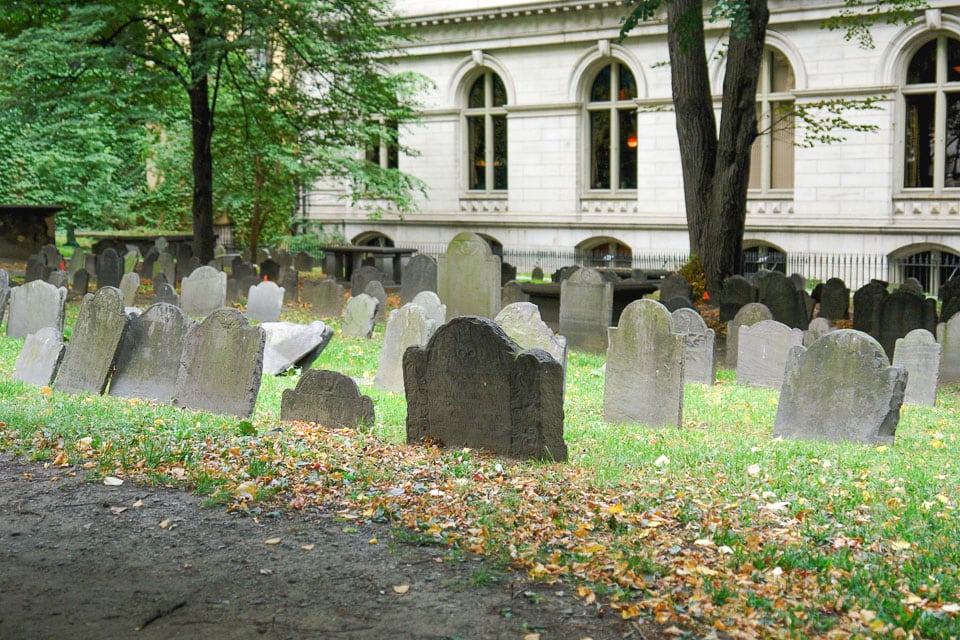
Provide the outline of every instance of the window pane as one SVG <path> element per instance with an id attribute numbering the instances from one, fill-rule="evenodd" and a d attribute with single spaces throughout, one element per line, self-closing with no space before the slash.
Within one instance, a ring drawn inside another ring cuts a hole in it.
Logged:
<path id="1" fill-rule="evenodd" d="M 932 40 L 923 46 L 914 56 L 911 60 L 908 70 L 907 77 L 907 84 L 932 83 L 936 81 L 936 60 L 937 40 Z"/>
<path id="2" fill-rule="evenodd" d="M 507 100 L 505 88 L 501 79 L 496 74 L 492 74 L 493 94 L 492 106 L 500 107 L 506 104 Z"/>
<path id="3" fill-rule="evenodd" d="M 948 39 L 947 44 L 948 53 L 947 72 L 947 82 L 955 82 L 960 81 L 960 41 L 952 39 Z"/>
<path id="4" fill-rule="evenodd" d="M 397 169 L 399 166 L 399 150 L 398 146 L 399 136 L 399 124 L 395 121 L 387 121 L 386 126 L 390 131 L 391 135 L 387 142 L 387 150 L 386 167 L 392 169 Z"/>
<path id="5" fill-rule="evenodd" d="M 619 187 L 623 189 L 637 189 L 637 146 L 636 113 L 631 109 L 619 109 L 617 113 L 619 121 Z"/>
<path id="6" fill-rule="evenodd" d="M 597 102 L 610 101 L 611 97 L 610 84 L 611 86 L 611 71 L 612 65 L 608 65 L 599 71 L 595 78 L 591 89 L 590 102 Z"/>
<path id="7" fill-rule="evenodd" d="M 618 100 L 625 100 L 637 98 L 637 89 L 635 79 L 631 71 L 621 64 L 619 67 L 619 79 Z"/>
<path id="8" fill-rule="evenodd" d="M 748 189 L 762 189 L 762 148 L 764 136 L 761 135 L 756 137 L 751 147 L 750 170 Z M 760 110 L 758 105 L 758 111 L 757 120 L 761 122 Z"/>
<path id="9" fill-rule="evenodd" d="M 960 143 L 960 94 L 949 93 L 946 95 L 947 103 L 946 138 L 945 145 L 944 187 L 953 188 L 960 187 L 960 148 L 957 147 Z"/>
<path id="10" fill-rule="evenodd" d="M 474 82 L 470 89 L 468 99 L 468 108 L 483 108 L 485 105 L 484 99 L 485 89 L 485 74 L 483 74 Z"/>
<path id="11" fill-rule="evenodd" d="M 469 190 L 482 190 L 486 188 L 485 138 L 484 123 L 484 116 L 467 117 L 469 150 L 468 155 L 470 164 L 469 179 Z"/>
<path id="12" fill-rule="evenodd" d="M 794 117 L 786 114 L 792 109 L 792 102 L 780 102 L 772 104 L 775 123 L 771 135 L 771 182 L 770 187 L 774 189 L 792 189 L 794 185 Z"/>
<path id="13" fill-rule="evenodd" d="M 774 50 L 772 52 L 771 87 L 773 92 L 783 92 L 792 90 L 795 86 L 795 81 L 792 67 L 786 57 L 778 51 Z"/>
<path id="14" fill-rule="evenodd" d="M 906 110 L 904 174 L 904 187 L 909 188 L 921 187 L 928 188 L 933 187 L 933 160 L 935 124 L 934 113 L 935 98 L 933 94 L 927 95 L 906 95 Z"/>
<path id="15" fill-rule="evenodd" d="M 499 190 L 507 189 L 507 123 L 506 116 L 499 115 L 492 117 L 494 140 L 494 189 Z"/>
<path id="16" fill-rule="evenodd" d="M 590 112 L 591 160 L 591 170 L 590 189 L 610 189 L 610 111 L 604 111 Z"/>

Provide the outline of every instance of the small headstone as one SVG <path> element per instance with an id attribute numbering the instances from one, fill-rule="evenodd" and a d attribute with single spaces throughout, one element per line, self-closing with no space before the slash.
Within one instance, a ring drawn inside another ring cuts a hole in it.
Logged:
<path id="1" fill-rule="evenodd" d="M 362 293 L 348 299 L 345 306 L 341 328 L 342 335 L 351 337 L 370 338 L 373 333 L 378 302 L 374 297 Z"/>
<path id="2" fill-rule="evenodd" d="M 249 289 L 265 281 L 256 275 L 249 275 L 241 278 L 237 283 L 237 289 L 238 287 L 237 295 L 246 298 L 249 292 Z"/>
<path id="3" fill-rule="evenodd" d="M 202 266 L 198 256 L 192 256 L 185 259 L 182 257 L 176 262 L 178 280 L 182 281 L 185 278 L 193 275 L 196 270 Z"/>
<path id="4" fill-rule="evenodd" d="M 436 330 L 426 347 L 410 347 L 403 355 L 404 382 L 407 402 L 407 442 L 413 444 L 430 436 L 448 447 L 468 447 L 482 449 L 517 458 L 535 458 L 563 461 L 567 459 L 567 449 L 563 439 L 563 374 L 561 365 L 541 349 L 524 351 L 491 319 L 473 316 L 458 316 Z"/>
<path id="5" fill-rule="evenodd" d="M 70 284 L 67 277 L 67 271 L 57 269 L 49 271 L 45 279 L 49 283 L 58 287 L 65 287 Z"/>
<path id="6" fill-rule="evenodd" d="M 688 300 L 692 300 L 692 285 L 685 277 L 677 273 L 672 273 L 660 281 L 659 287 L 661 304 L 673 298 L 682 298 Z"/>
<path id="7" fill-rule="evenodd" d="M 271 259 L 267 259 L 259 262 L 259 273 L 265 278 L 274 282 L 279 282 L 280 278 L 281 265 L 277 262 Z"/>
<path id="8" fill-rule="evenodd" d="M 377 301 L 377 310 L 375 316 L 375 322 L 382 324 L 386 323 L 387 309 L 387 295 L 382 282 L 375 280 L 371 280 L 365 287 L 362 292 L 376 299 Z"/>
<path id="9" fill-rule="evenodd" d="M 802 347 L 803 331 L 773 320 L 764 320 L 751 325 L 742 325 L 739 330 L 738 360 L 736 373 L 738 384 L 767 387 L 779 389 L 783 382 L 784 369 L 790 349 L 795 346 Z"/>
<path id="10" fill-rule="evenodd" d="M 578 265 L 570 265 L 559 268 L 551 274 L 551 281 L 555 283 L 561 283 L 567 279 L 582 267 Z"/>
<path id="11" fill-rule="evenodd" d="M 697 311 L 686 308 L 671 311 L 673 332 L 680 334 L 683 339 L 683 365 L 684 379 L 685 383 L 714 384 L 716 374 L 715 332 L 707 326 L 705 321 Z"/>
<path id="12" fill-rule="evenodd" d="M 293 258 L 287 250 L 283 248 L 278 248 L 272 252 L 273 254 L 272 258 L 279 266 L 281 271 L 292 266 Z"/>
<path id="13" fill-rule="evenodd" d="M 226 249 L 222 243 L 218 238 L 214 246 L 214 258 L 217 259 L 222 258 L 226 253 Z"/>
<path id="14" fill-rule="evenodd" d="M 813 319 L 810 323 L 808 328 L 804 333 L 803 346 L 808 347 L 824 335 L 834 330 L 829 321 L 823 317 L 819 317 Z"/>
<path id="15" fill-rule="evenodd" d="M 97 256 L 93 254 L 85 254 L 84 259 L 83 268 L 93 277 L 96 273 Z"/>
<path id="16" fill-rule="evenodd" d="M 438 295 L 447 308 L 447 315 L 452 318 L 461 315 L 476 315 L 492 319 L 500 311 L 500 258 L 491 254 L 489 245 L 477 234 L 470 232 L 460 232 L 450 242 L 445 253 L 438 258 Z"/>
<path id="17" fill-rule="evenodd" d="M 33 254 L 28 257 L 25 268 L 24 283 L 27 283 L 39 280 L 46 281 L 46 276 L 52 269 L 46 265 L 44 257 L 40 254 Z"/>
<path id="18" fill-rule="evenodd" d="M 936 395 L 942 348 L 931 333 L 924 329 L 915 329 L 902 338 L 897 339 L 894 354 L 893 365 L 903 367 L 908 373 L 903 403 L 908 404 L 934 406 L 936 402 Z"/>
<path id="19" fill-rule="evenodd" d="M 596 270 L 589 268 L 580 268 L 561 283 L 561 290 L 559 320 L 559 333 L 565 337 L 570 348 L 596 353 L 603 353 L 607 348 L 607 329 L 611 326 L 613 301 L 613 285 L 603 279 Z"/>
<path id="20" fill-rule="evenodd" d="M 260 386 L 265 338 L 265 332 L 261 327 L 249 325 L 245 316 L 235 308 L 217 308 L 200 323 L 191 325 L 186 333 L 174 400 L 174 405 L 243 417 L 252 415 Z"/>
<path id="21" fill-rule="evenodd" d="M 730 322 L 740 309 L 746 305 L 758 302 L 759 290 L 743 276 L 733 275 L 725 279 L 721 290 L 720 303 L 720 322 Z"/>
<path id="22" fill-rule="evenodd" d="M 374 386 L 382 390 L 400 393 L 404 391 L 402 360 L 405 350 L 412 346 L 424 346 L 440 325 L 428 316 L 427 311 L 414 303 L 409 303 L 391 311 L 387 320 Z"/>
<path id="23" fill-rule="evenodd" d="M 852 328 L 869 334 L 874 337 L 879 337 L 880 319 L 880 312 L 883 301 L 888 296 L 887 283 L 874 279 L 857 290 L 853 297 L 853 319 Z"/>
<path id="24" fill-rule="evenodd" d="M 530 296 L 523 291 L 519 282 L 512 280 L 504 284 L 501 289 L 501 303 L 503 309 L 514 303 L 523 302 L 529 302 Z"/>
<path id="25" fill-rule="evenodd" d="M 263 375 L 277 375 L 295 367 L 307 370 L 325 348 L 333 335 L 333 330 L 321 321 L 314 321 L 307 325 L 288 322 L 265 322 L 260 325 L 266 334 L 263 362 Z"/>
<path id="26" fill-rule="evenodd" d="M 63 357 L 65 346 L 60 335 L 54 327 L 45 327 L 27 336 L 16 362 L 11 379 L 38 386 L 48 386 L 52 384 Z"/>
<path id="27" fill-rule="evenodd" d="M 129 322 L 117 352 L 116 369 L 111 380 L 108 393 L 114 396 L 146 399 L 167 404 L 171 403 L 176 391 L 176 383 L 183 351 L 186 332 L 189 322 L 180 308 L 170 303 L 160 302 L 151 305 L 141 314 Z"/>
<path id="28" fill-rule="evenodd" d="M 63 336 L 67 290 L 62 287 L 56 287 L 41 280 L 36 280 L 14 288 L 10 292 L 9 313 L 7 323 L 7 333 L 9 337 L 23 338 L 45 327 L 53 327 L 59 335 Z"/>
<path id="29" fill-rule="evenodd" d="M 401 304 L 406 304 L 412 301 L 415 296 L 422 291 L 437 292 L 437 260 L 431 256 L 424 254 L 417 254 L 410 258 L 403 269 L 401 288 Z"/>
<path id="30" fill-rule="evenodd" d="M 749 326 L 764 320 L 772 320 L 772 315 L 765 305 L 756 302 L 744 305 L 735 315 L 732 321 L 727 323 L 726 362 L 727 368 L 736 369 L 739 344 L 739 327 L 744 326 Z"/>
<path id="31" fill-rule="evenodd" d="M 786 366 L 773 433 L 775 437 L 859 442 L 888 445 L 893 444 L 907 378 L 906 370 L 899 367 L 892 367 L 878 342 L 862 332 L 846 329 L 829 333 L 806 350 L 801 346 L 792 348 Z"/>
<path id="32" fill-rule="evenodd" d="M 154 285 L 154 291 L 153 304 L 165 303 L 179 306 L 179 296 L 173 286 L 165 282 Z"/>
<path id="33" fill-rule="evenodd" d="M 824 283 L 820 293 L 820 310 L 818 316 L 830 320 L 845 320 L 849 319 L 850 290 L 840 278 L 830 278 Z"/>
<path id="34" fill-rule="evenodd" d="M 164 237 L 158 237 L 154 242 L 154 248 L 161 254 L 169 251 L 169 241 Z"/>
<path id="35" fill-rule="evenodd" d="M 352 272 L 350 284 L 352 296 L 363 292 L 367 286 L 371 281 L 378 281 L 382 283 L 385 281 L 386 277 L 384 273 L 375 267 L 371 266 L 362 266 Z"/>
<path id="36" fill-rule="evenodd" d="M 947 321 L 939 323 L 937 327 L 936 338 L 942 349 L 938 380 L 940 386 L 952 385 L 960 383 L 960 314 L 956 314 Z"/>
<path id="37" fill-rule="evenodd" d="M 531 275 L 531 279 L 538 282 L 543 281 L 544 277 L 544 273 L 542 268 L 538 266 L 533 268 Z"/>
<path id="38" fill-rule="evenodd" d="M 71 290 L 71 294 L 78 297 L 82 297 L 88 292 L 90 275 L 85 268 L 81 268 L 74 273 Z"/>
<path id="39" fill-rule="evenodd" d="M 229 277 L 227 280 L 225 299 L 225 305 L 229 306 L 238 301 L 239 297 L 239 283 L 235 278 Z"/>
<path id="40" fill-rule="evenodd" d="M 55 270 L 60 269 L 63 262 L 63 258 L 54 244 L 46 244 L 41 248 L 40 253 L 46 265 L 50 268 Z"/>
<path id="41" fill-rule="evenodd" d="M 159 258 L 159 254 L 155 248 L 151 247 L 145 255 L 142 263 L 141 263 L 139 272 L 141 280 L 153 280 L 156 266 L 156 262 Z"/>
<path id="42" fill-rule="evenodd" d="M 134 272 L 127 272 L 122 276 L 119 288 L 123 296 L 125 307 L 131 307 L 136 306 L 135 303 L 137 294 L 140 284 L 140 276 Z"/>
<path id="43" fill-rule="evenodd" d="M 157 265 L 161 273 L 164 277 L 167 283 L 175 286 L 177 281 L 177 272 L 175 260 L 169 253 L 161 253 L 157 260 Z M 159 275 L 155 275 L 155 281 L 158 276 Z"/>
<path id="44" fill-rule="evenodd" d="M 297 272 L 304 273 L 308 273 L 312 271 L 314 267 L 314 260 L 312 256 L 304 251 L 300 251 L 293 257 L 293 267 Z"/>
<path id="45" fill-rule="evenodd" d="M 116 287 L 98 287 L 97 293 L 84 297 L 56 379 L 55 387 L 60 391 L 68 393 L 103 393 L 114 362 L 119 344 L 128 320 L 124 311 L 123 294 Z"/>
<path id="46" fill-rule="evenodd" d="M 76 247 L 70 259 L 67 263 L 67 272 L 71 281 L 77 271 L 82 268 L 85 268 L 85 263 L 86 255 L 82 248 Z"/>
<path id="47" fill-rule="evenodd" d="M 180 306 L 189 318 L 204 317 L 224 306 L 226 297 L 226 274 L 208 266 L 201 266 L 181 282 Z"/>
<path id="48" fill-rule="evenodd" d="M 932 298 L 924 298 L 915 294 L 898 290 L 884 298 L 880 306 L 878 334 L 876 337 L 890 358 L 893 355 L 896 339 L 903 337 L 912 330 L 922 328 L 934 333 L 936 329 L 937 320 L 936 311 L 936 300 Z"/>
<path id="49" fill-rule="evenodd" d="M 120 281 L 123 273 L 123 264 L 119 256 L 115 250 L 111 248 L 106 248 L 97 258 L 97 288 L 110 287 L 119 288 Z"/>
<path id="50" fill-rule="evenodd" d="M 246 314 L 249 319 L 259 322 L 278 322 L 282 308 L 284 289 L 272 281 L 263 281 L 249 288 L 248 292 Z"/>
<path id="51" fill-rule="evenodd" d="M 642 299 L 630 303 L 621 314 L 618 326 L 609 328 L 609 347 L 607 351 L 604 391 L 604 421 L 611 423 L 639 423 L 653 427 L 681 425 L 684 385 L 683 360 L 683 337 L 673 332 L 671 313 L 658 301 Z"/>
<path id="52" fill-rule="evenodd" d="M 789 278 L 795 287 L 798 291 L 802 291 L 806 290 L 807 280 L 805 276 L 799 273 L 794 273 L 789 276 Z"/>
<path id="53" fill-rule="evenodd" d="M 413 298 L 412 302 L 423 308 L 427 313 L 427 317 L 433 320 L 439 326 L 446 322 L 446 306 L 443 305 L 438 295 L 432 291 L 422 291 Z"/>
<path id="54" fill-rule="evenodd" d="M 129 273 L 135 271 L 138 264 L 139 264 L 141 256 L 139 251 L 135 246 L 132 250 L 128 250 L 124 255 L 123 260 L 123 267 L 124 273 Z"/>
<path id="55" fill-rule="evenodd" d="M 345 428 L 352 429 L 364 425 L 373 425 L 375 421 L 374 405 L 371 397 L 361 394 L 357 385 L 352 379 L 336 371 L 311 369 L 304 372 L 294 389 L 284 389 L 281 404 L 281 420 L 312 422 L 331 428 Z"/>
<path id="56" fill-rule="evenodd" d="M 298 296 L 299 277 L 297 271 L 289 267 L 285 267 L 281 273 L 280 284 L 284 292 L 283 303 L 292 304 L 297 302 Z"/>
<path id="57" fill-rule="evenodd" d="M 504 307 L 495 319 L 505 333 L 523 349 L 540 349 L 549 353 L 566 371 L 567 349 L 567 342 L 564 336 L 556 335 L 542 319 L 537 305 L 529 302 L 517 302 Z"/>
<path id="58" fill-rule="evenodd" d="M 301 295 L 302 301 L 310 306 L 315 314 L 321 317 L 330 318 L 339 318 L 343 309 L 345 293 L 345 288 L 332 278 L 328 278 L 320 281 L 304 280 Z"/>

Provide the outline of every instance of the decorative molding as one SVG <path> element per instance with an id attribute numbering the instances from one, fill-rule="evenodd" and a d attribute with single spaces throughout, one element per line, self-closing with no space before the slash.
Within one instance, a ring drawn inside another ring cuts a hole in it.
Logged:
<path id="1" fill-rule="evenodd" d="M 591 214 L 639 214 L 639 209 L 638 203 L 635 198 L 627 199 L 595 198 L 585 197 L 581 199 L 581 212 Z"/>
<path id="2" fill-rule="evenodd" d="M 942 216 L 953 217 L 953 219 L 960 219 L 960 199 L 951 199 L 940 198 L 936 199 L 893 199 L 893 217 L 905 217 L 938 218 Z"/>
<path id="3" fill-rule="evenodd" d="M 506 198 L 486 197 L 474 197 L 460 196 L 460 211 L 464 213 L 486 213 L 503 214 L 509 212 L 508 200 Z"/>
<path id="4" fill-rule="evenodd" d="M 747 214 L 753 216 L 779 215 L 784 214 L 788 216 L 794 214 L 794 203 L 792 198 L 748 198 L 747 205 Z"/>

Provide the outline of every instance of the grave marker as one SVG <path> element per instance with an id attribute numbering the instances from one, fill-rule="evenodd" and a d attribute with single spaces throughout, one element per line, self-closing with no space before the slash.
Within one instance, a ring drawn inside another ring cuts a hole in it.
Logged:
<path id="1" fill-rule="evenodd" d="M 604 280 L 596 270 L 588 268 L 580 268 L 561 283 L 561 290 L 559 320 L 559 333 L 567 339 L 568 347 L 600 354 L 607 349 L 607 330 L 611 325 L 613 301 L 613 284 Z"/>
<path id="2" fill-rule="evenodd" d="M 438 258 L 438 295 L 447 308 L 448 318 L 463 315 L 475 315 L 493 319 L 500 309 L 500 259 L 491 253 L 489 245 L 479 236 L 470 232 L 461 232 L 450 241 L 445 254 Z"/>
<path id="3" fill-rule="evenodd" d="M 788 355 L 793 346 L 802 346 L 803 331 L 773 320 L 764 320 L 751 325 L 740 326 L 739 334 L 738 357 L 736 374 L 738 384 L 769 387 L 779 389 L 783 382 L 783 377 Z"/>
<path id="4" fill-rule="evenodd" d="M 373 425 L 375 421 L 374 405 L 371 397 L 361 394 L 357 385 L 352 379 L 336 371 L 311 369 L 304 372 L 294 389 L 284 389 L 281 404 L 281 420 L 313 422 L 331 428 L 356 428 L 362 425 Z"/>
<path id="5" fill-rule="evenodd" d="M 95 294 L 88 294 L 83 300 L 58 372 L 55 385 L 57 390 L 67 393 L 103 393 L 113 366 L 120 341 L 128 321 L 124 311 L 123 294 L 116 287 L 99 287 Z"/>
<path id="6" fill-rule="evenodd" d="M 52 384 L 62 360 L 65 348 L 61 335 L 52 327 L 45 327 L 27 336 L 16 362 L 11 379 L 38 386 L 48 386 Z"/>
<path id="7" fill-rule="evenodd" d="M 942 348 L 931 333 L 924 329 L 915 329 L 902 338 L 896 340 L 893 365 L 903 367 L 908 372 L 903 402 L 907 404 L 934 406 L 936 402 L 936 395 Z"/>
<path id="8" fill-rule="evenodd" d="M 181 309 L 173 304 L 160 302 L 151 305 L 141 314 L 130 321 L 119 346 L 116 361 L 116 369 L 111 380 L 108 393 L 114 396 L 147 399 L 167 404 L 171 403 L 176 391 L 176 383 L 183 351 L 186 332 L 189 322 Z"/>

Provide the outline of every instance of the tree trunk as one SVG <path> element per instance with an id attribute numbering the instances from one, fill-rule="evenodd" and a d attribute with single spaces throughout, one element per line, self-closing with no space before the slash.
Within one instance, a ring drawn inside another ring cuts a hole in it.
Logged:
<path id="1" fill-rule="evenodd" d="M 211 107 L 207 61 L 202 51 L 209 45 L 203 19 L 199 14 L 191 14 L 188 19 L 188 33 L 191 49 L 191 85 L 188 91 L 191 106 L 193 159 L 192 168 L 194 181 L 192 211 L 194 255 L 199 257 L 201 264 L 206 264 L 214 258 L 215 235 L 213 225 L 214 216 L 213 203 L 213 169 L 212 138 L 214 130 L 213 111 Z"/>

